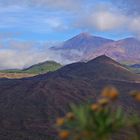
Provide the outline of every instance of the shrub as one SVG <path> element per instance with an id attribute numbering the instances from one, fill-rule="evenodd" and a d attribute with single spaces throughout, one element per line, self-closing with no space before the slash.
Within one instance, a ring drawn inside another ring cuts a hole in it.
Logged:
<path id="1" fill-rule="evenodd" d="M 133 129 L 133 130 L 135 134 L 131 139 L 132 140 L 140 140 L 140 132 L 139 128 L 140 124 L 140 120 L 139 116 L 135 114 L 128 117 L 128 116 L 120 107 L 116 107 L 114 108 L 111 103 L 118 99 L 119 94 L 116 88 L 112 87 L 107 87 L 101 92 L 101 97 L 96 103 L 76 106 L 77 105 L 72 105 L 71 108 L 72 111 L 66 114 L 67 115 L 63 118 L 58 118 L 56 122 L 56 127 L 57 127 L 60 139 L 77 140 L 110 140 L 114 134 L 119 134 L 122 129 Z M 140 101 L 140 93 L 138 92 L 133 92 L 132 91 L 131 96 L 138 101 Z"/>

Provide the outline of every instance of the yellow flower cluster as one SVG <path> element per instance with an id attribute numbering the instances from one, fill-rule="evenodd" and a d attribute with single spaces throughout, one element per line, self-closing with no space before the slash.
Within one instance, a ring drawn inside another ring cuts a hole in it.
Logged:
<path id="1" fill-rule="evenodd" d="M 95 111 L 93 112 L 99 113 L 99 112 L 104 110 L 107 105 L 108 108 L 109 103 L 116 100 L 117 98 L 118 100 L 119 94 L 118 90 L 115 87 L 109 86 L 105 88 L 104 88 L 102 92 L 101 93 L 101 98 L 95 103 L 90 106 L 90 110 Z M 58 118 L 56 121 L 56 126 L 61 128 L 61 127 L 65 126 L 64 125 L 67 121 L 71 121 L 76 120 L 76 117 L 74 113 L 70 112 L 66 114 L 65 117 L 61 118 Z M 65 140 L 69 138 L 70 138 L 72 132 L 71 132 L 67 130 L 63 130 L 63 129 L 59 131 L 59 135 L 58 135 L 61 140 Z M 77 136 L 76 135 L 75 140 L 78 140 L 82 138 L 80 137 L 88 137 L 93 136 L 93 132 L 91 135 L 91 132 L 85 131 L 81 133 L 79 133 L 81 134 Z M 132 92 L 131 95 L 134 99 L 140 102 L 140 92 L 134 91 L 136 92 Z"/>
<path id="2" fill-rule="evenodd" d="M 105 97 L 111 100 L 116 100 L 118 98 L 119 94 L 118 90 L 114 87 L 110 86 L 109 86 L 105 88 L 102 92 L 101 96 L 104 97 Z"/>
<path id="3" fill-rule="evenodd" d="M 135 91 L 130 94 L 136 101 L 140 102 L 140 91 Z"/>
<path id="4" fill-rule="evenodd" d="M 66 120 L 74 120 L 75 119 L 75 115 L 71 112 L 69 112 L 69 114 L 68 112 L 64 118 L 58 118 L 56 121 L 56 126 L 59 127 L 63 126 Z M 59 132 L 59 137 L 63 140 L 68 139 L 68 138 L 70 134 L 70 132 L 66 130 L 63 130 Z"/>
<path id="5" fill-rule="evenodd" d="M 60 132 L 59 133 L 59 137 L 64 140 L 65 140 L 69 137 L 70 133 L 69 131 L 64 130 Z"/>
<path id="6" fill-rule="evenodd" d="M 101 94 L 101 97 L 103 97 L 96 102 L 98 103 L 93 104 L 91 107 L 92 110 L 97 111 L 101 110 L 102 108 L 103 107 L 109 104 L 111 100 L 112 101 L 113 101 L 117 99 L 119 95 L 119 93 L 115 87 L 110 86 L 105 88 L 104 88 Z"/>

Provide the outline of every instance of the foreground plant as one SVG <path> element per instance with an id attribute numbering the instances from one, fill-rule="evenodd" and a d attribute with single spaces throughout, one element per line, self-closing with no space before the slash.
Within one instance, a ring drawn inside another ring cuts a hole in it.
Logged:
<path id="1" fill-rule="evenodd" d="M 119 94 L 116 88 L 112 87 L 107 87 L 102 91 L 101 96 L 101 97 L 96 103 L 92 104 L 76 106 L 74 105 L 71 106 L 72 110 L 72 112 L 67 113 L 65 117 L 63 118 L 58 118 L 56 122 L 56 125 L 58 129 L 60 139 L 64 140 L 68 139 L 69 140 L 110 140 L 113 134 L 119 133 L 122 128 L 126 128 L 130 127 L 134 129 L 137 135 L 136 139 L 134 139 L 135 140 L 140 140 L 139 132 L 140 121 L 139 116 L 133 115 L 135 116 L 127 117 L 123 110 L 118 107 L 113 107 L 112 108 L 111 103 L 118 99 Z M 134 94 L 130 93 L 137 101 L 139 101 L 140 94 L 138 92 Z M 131 140 L 133 140 L 133 136 Z"/>

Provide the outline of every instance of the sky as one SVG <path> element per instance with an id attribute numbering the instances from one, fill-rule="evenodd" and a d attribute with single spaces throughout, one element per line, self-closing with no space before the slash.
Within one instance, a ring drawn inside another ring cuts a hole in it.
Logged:
<path id="1" fill-rule="evenodd" d="M 0 0 L 0 69 L 4 69 L 23 68 L 42 61 L 53 59 L 57 55 L 50 53 L 48 48 L 52 46 L 68 39 L 82 32 L 88 32 L 94 35 L 112 39 L 117 40 L 128 37 L 132 36 L 140 39 L 140 0 L 76 0 Z M 59 55 L 54 60 L 61 59 Z"/>

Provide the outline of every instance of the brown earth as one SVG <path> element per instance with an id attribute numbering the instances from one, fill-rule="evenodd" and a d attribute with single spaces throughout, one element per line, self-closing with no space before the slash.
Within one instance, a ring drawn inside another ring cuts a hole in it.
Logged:
<path id="1" fill-rule="evenodd" d="M 0 78 L 4 78 L 13 79 L 17 79 L 24 78 L 31 77 L 35 76 L 35 74 L 31 74 L 21 73 L 0 73 Z"/>

